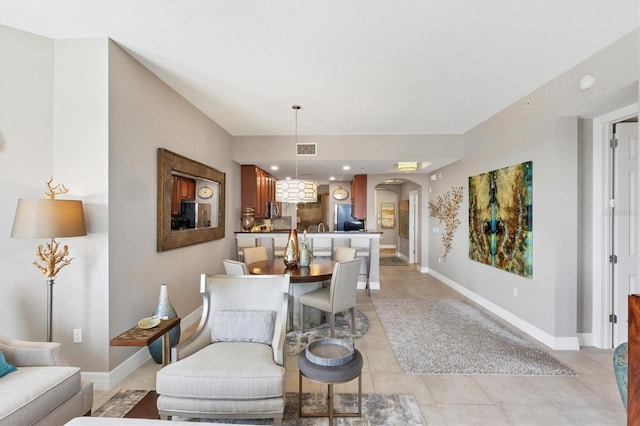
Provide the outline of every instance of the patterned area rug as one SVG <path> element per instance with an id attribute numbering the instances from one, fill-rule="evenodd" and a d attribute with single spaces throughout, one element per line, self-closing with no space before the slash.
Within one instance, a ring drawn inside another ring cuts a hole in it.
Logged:
<path id="1" fill-rule="evenodd" d="M 303 333 L 299 331 L 294 331 L 288 332 L 286 336 L 285 350 L 287 356 L 295 356 L 305 349 L 308 344 L 318 339 L 330 337 L 330 329 L 328 324 L 324 323 L 317 327 L 307 330 Z M 366 315 L 358 310 L 356 313 L 356 333 L 352 334 L 350 315 L 348 312 L 337 314 L 335 319 L 336 337 L 353 343 L 356 339 L 360 338 L 368 332 L 370 325 L 369 320 Z"/>
<path id="2" fill-rule="evenodd" d="M 412 395 L 384 395 L 362 394 L 362 417 L 338 417 L 334 419 L 336 425 L 420 425 L 424 424 L 418 404 Z M 101 417 L 123 417 L 151 391 L 143 390 L 123 390 L 118 392 L 101 407 L 93 412 L 92 416 Z M 315 418 L 298 418 L 298 393 L 287 393 L 286 398 L 283 424 L 291 426 L 296 425 L 327 425 L 328 419 L 323 417 Z M 326 395 L 303 393 L 303 413 L 321 413 L 327 411 Z M 357 399 L 355 394 L 335 394 L 334 399 L 334 411 L 353 412 L 357 411 Z M 208 422 L 232 423 L 246 423 L 267 425 L 274 424 L 272 420 L 212 420 Z"/>
<path id="3" fill-rule="evenodd" d="M 390 256 L 381 256 L 379 260 L 379 265 L 382 266 L 409 266 L 408 262 L 398 257 L 394 256 L 388 257 Z"/>
<path id="4" fill-rule="evenodd" d="M 373 303 L 402 369 L 405 373 L 440 374 L 493 374 L 516 375 L 576 375 L 575 372 L 563 365 L 549 354 L 507 328 L 474 307 L 459 300 L 373 299 Z"/>

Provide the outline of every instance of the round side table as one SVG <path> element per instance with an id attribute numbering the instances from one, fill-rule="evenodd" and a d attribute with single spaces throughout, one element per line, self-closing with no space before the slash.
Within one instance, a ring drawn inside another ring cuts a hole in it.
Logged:
<path id="1" fill-rule="evenodd" d="M 363 361 L 362 356 L 358 350 L 354 349 L 353 359 L 344 365 L 334 366 L 325 366 L 316 364 L 310 361 L 305 355 L 305 351 L 301 352 L 298 357 L 299 377 L 299 417 L 324 417 L 328 416 L 330 425 L 333 425 L 333 417 L 360 417 L 362 413 L 362 382 L 361 373 L 363 365 Z M 328 386 L 327 405 L 328 409 L 328 413 L 302 413 L 302 378 L 303 376 L 313 381 L 329 385 Z M 333 412 L 333 385 L 348 382 L 356 378 L 358 379 L 358 391 L 357 400 L 358 408 L 357 412 Z"/>

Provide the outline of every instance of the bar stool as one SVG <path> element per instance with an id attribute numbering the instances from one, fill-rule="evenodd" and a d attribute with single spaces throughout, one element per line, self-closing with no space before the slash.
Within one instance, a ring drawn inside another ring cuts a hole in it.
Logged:
<path id="1" fill-rule="evenodd" d="M 365 288 L 367 291 L 367 293 L 370 297 L 370 288 L 369 284 L 370 270 L 370 248 L 371 238 L 354 237 L 350 239 L 350 245 L 352 248 L 356 248 L 356 257 L 362 259 L 360 271 L 358 276 L 364 276 L 365 282 Z"/>
<path id="2" fill-rule="evenodd" d="M 332 257 L 332 237 L 320 237 L 312 236 L 311 239 L 312 251 L 314 257 Z"/>

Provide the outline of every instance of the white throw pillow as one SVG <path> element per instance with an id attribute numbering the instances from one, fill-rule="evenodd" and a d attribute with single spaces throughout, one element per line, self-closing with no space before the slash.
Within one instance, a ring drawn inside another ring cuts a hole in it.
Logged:
<path id="1" fill-rule="evenodd" d="M 273 337 L 276 312 L 265 310 L 218 310 L 213 312 L 212 323 L 212 342 L 234 341 L 235 342 L 256 342 L 271 345 Z"/>

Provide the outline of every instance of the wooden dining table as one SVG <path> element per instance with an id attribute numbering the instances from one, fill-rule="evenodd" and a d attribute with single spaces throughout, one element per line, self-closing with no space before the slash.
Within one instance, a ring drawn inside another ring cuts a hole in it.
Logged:
<path id="1" fill-rule="evenodd" d="M 247 264 L 250 274 L 255 275 L 278 275 L 287 274 L 290 276 L 289 299 L 289 310 L 288 331 L 295 330 L 299 330 L 299 295 L 312 291 L 321 287 L 323 282 L 331 279 L 336 262 L 328 258 L 315 258 L 308 267 L 304 267 L 298 266 L 297 268 L 289 269 L 284 264 L 283 258 L 278 257 L 271 259 Z M 305 329 L 319 325 L 322 321 L 322 312 L 314 309 L 305 309 Z"/>

